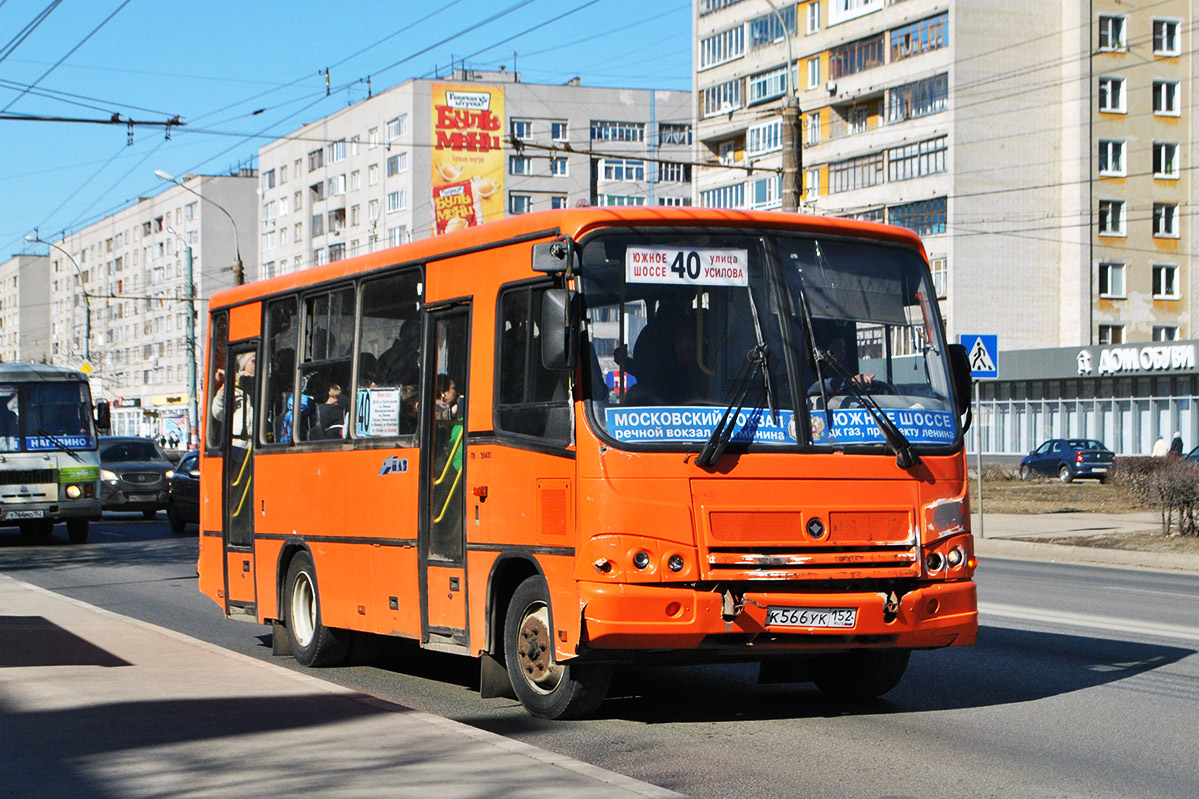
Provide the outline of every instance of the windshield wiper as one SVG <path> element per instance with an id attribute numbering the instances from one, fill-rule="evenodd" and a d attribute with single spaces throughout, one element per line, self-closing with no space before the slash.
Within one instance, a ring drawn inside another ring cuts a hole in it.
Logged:
<path id="1" fill-rule="evenodd" d="M 760 371 L 763 377 L 763 386 L 767 407 L 775 424 L 779 423 L 778 411 L 774 396 L 769 366 L 769 349 L 764 340 L 760 318 L 751 287 L 746 286 L 757 345 L 747 353 L 745 365 L 735 381 L 731 393 L 735 398 L 726 408 L 719 423 L 715 427 L 695 463 L 705 469 L 715 465 L 727 447 L 742 411 L 752 375 L 756 371 Z"/>
<path id="2" fill-rule="evenodd" d="M 760 369 L 766 370 L 767 374 L 765 386 L 770 387 L 767 367 L 767 347 L 761 343 L 747 353 L 744 365 L 735 380 L 731 392 L 733 398 L 726 407 L 722 417 L 713 430 L 695 462 L 701 468 L 711 468 L 718 461 L 730 441 L 745 402 L 753 373 Z"/>
<path id="3" fill-rule="evenodd" d="M 907 469 L 919 462 L 919 458 L 911 450 L 910 443 L 889 417 L 885 415 L 872 396 L 862 391 L 840 363 L 826 350 L 816 346 L 811 313 L 805 290 L 802 270 L 798 270 L 798 296 L 802 318 L 802 327 L 808 348 L 813 355 L 817 381 L 822 401 L 822 412 L 826 414 L 826 422 L 831 436 L 833 430 L 826 381 L 820 365 L 827 364 L 872 416 L 882 432 L 886 442 L 896 456 L 896 463 L 900 468 Z M 818 262 L 824 270 L 824 258 L 817 243 Z"/>
<path id="4" fill-rule="evenodd" d="M 55 436 L 51 434 L 43 428 L 37 428 L 37 435 L 49 440 L 61 450 L 73 458 L 78 460 L 79 456 L 76 452 Z"/>

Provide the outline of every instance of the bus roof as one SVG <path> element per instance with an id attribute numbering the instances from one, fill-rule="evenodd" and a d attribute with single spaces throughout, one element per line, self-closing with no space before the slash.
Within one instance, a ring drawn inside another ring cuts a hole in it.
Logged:
<path id="1" fill-rule="evenodd" d="M 81 372 L 74 368 L 35 363 L 0 363 L 0 380 L 23 380 L 28 381 L 39 380 L 80 381 L 87 382 L 87 377 Z"/>
<path id="2" fill-rule="evenodd" d="M 776 212 L 759 212 L 710 208 L 641 206 L 612 208 L 590 207 L 545 211 L 515 216 L 448 234 L 437 236 L 221 291 L 213 295 L 209 304 L 210 309 L 231 306 L 263 296 L 353 275 L 401 263 L 421 263 L 446 257 L 459 252 L 523 241 L 566 235 L 576 239 L 595 228 L 613 226 L 656 226 L 705 225 L 744 228 L 784 228 L 804 232 L 854 236 L 910 246 L 924 253 L 920 238 L 912 230 L 877 223 L 833 217 Z"/>

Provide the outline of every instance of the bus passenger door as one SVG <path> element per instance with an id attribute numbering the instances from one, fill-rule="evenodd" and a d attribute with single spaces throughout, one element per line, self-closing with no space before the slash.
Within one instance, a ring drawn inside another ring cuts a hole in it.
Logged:
<path id="1" fill-rule="evenodd" d="M 419 545 L 422 622 L 422 639 L 426 645 L 458 651 L 466 645 L 465 513 L 466 411 L 468 405 L 469 341 L 469 305 L 458 304 L 430 312 L 429 351 L 420 407 L 423 434 L 421 463 L 422 507 Z"/>
<path id="2" fill-rule="evenodd" d="M 225 607 L 227 615 L 253 615 L 256 603 L 254 572 L 254 503 L 253 486 L 254 426 L 258 385 L 256 356 L 258 343 L 231 345 L 224 385 L 218 389 L 217 400 L 223 403 L 223 421 L 222 451 L 224 464 L 223 481 L 223 521 L 225 557 Z"/>

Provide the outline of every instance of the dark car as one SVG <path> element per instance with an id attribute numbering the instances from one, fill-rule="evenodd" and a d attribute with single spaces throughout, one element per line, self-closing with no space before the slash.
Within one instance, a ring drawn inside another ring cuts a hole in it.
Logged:
<path id="1" fill-rule="evenodd" d="M 199 524 L 199 452 L 191 451 L 183 456 L 169 481 L 168 493 L 167 516 L 173 531 L 179 533 L 184 531 L 188 523 Z"/>
<path id="2" fill-rule="evenodd" d="M 1027 480 L 1035 473 L 1058 477 L 1062 483 L 1068 483 L 1077 478 L 1096 478 L 1102 483 L 1106 483 L 1114 464 L 1114 453 L 1108 449 L 1099 440 L 1080 438 L 1049 439 L 1023 459 L 1020 466 L 1020 479 Z"/>
<path id="3" fill-rule="evenodd" d="M 157 442 L 150 439 L 137 437 L 103 437 L 98 441 L 101 466 L 101 508 L 105 511 L 141 511 L 148 520 L 154 518 L 159 510 L 167 507 L 169 481 L 174 472 L 174 466 Z"/>

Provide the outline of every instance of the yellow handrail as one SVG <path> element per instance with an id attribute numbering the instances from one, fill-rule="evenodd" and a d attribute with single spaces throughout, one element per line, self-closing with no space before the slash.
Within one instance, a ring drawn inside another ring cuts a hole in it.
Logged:
<path id="1" fill-rule="evenodd" d="M 433 521 L 434 524 L 440 523 L 444 517 L 448 509 L 449 505 L 456 493 L 463 471 L 462 469 L 459 469 L 448 493 L 443 507 L 438 515 Z"/>
<path id="2" fill-rule="evenodd" d="M 451 449 L 447 456 L 446 462 L 442 472 L 438 478 L 436 478 L 433 484 L 435 486 L 440 485 L 444 480 L 448 472 L 449 467 L 453 460 L 462 439 L 463 426 L 458 424 L 457 429 L 458 434 L 454 441 Z"/>

